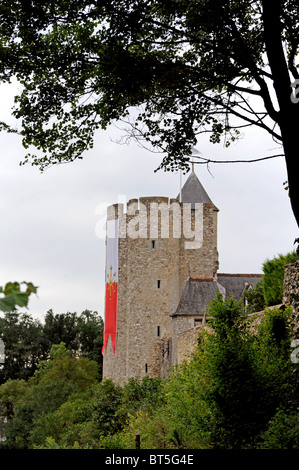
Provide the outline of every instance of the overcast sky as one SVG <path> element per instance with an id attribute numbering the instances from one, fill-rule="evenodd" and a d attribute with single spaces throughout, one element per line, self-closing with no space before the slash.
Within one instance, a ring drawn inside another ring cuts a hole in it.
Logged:
<path id="1" fill-rule="evenodd" d="M 42 319 L 49 309 L 53 309 L 54 313 L 81 312 L 86 308 L 103 314 L 104 295 L 105 244 L 103 238 L 98 236 L 103 217 L 103 207 L 116 202 L 120 199 L 156 195 L 176 197 L 179 191 L 179 173 L 163 172 L 153 173 L 163 157 L 144 150 L 132 141 L 129 145 L 120 145 L 115 142 L 123 134 L 113 125 L 108 131 L 99 131 L 96 138 L 94 149 L 86 153 L 83 160 L 50 168 L 42 175 L 36 167 L 18 165 L 26 153 L 22 147 L 20 138 L 16 135 L 0 133 L 0 212 L 1 216 L 0 235 L 0 286 L 9 281 L 30 281 L 38 286 L 38 295 L 30 298 L 28 314 Z M 246 164 L 211 164 L 209 170 L 203 165 L 195 165 L 196 173 L 218 210 L 218 246 L 220 266 L 219 272 L 242 273 L 262 273 L 262 264 L 266 259 L 292 250 L 297 231 L 288 196 L 282 184 L 287 179 L 284 158 L 278 158 L 262 162 Z M 249 129 L 241 141 L 227 149 L 219 145 L 208 144 L 207 139 L 198 143 L 197 148 L 204 157 L 227 159 L 246 159 L 266 156 L 280 151 L 270 137 L 254 129 Z M 1 104 L 0 120 L 7 119 L 14 89 L 3 85 L 0 89 Z"/>

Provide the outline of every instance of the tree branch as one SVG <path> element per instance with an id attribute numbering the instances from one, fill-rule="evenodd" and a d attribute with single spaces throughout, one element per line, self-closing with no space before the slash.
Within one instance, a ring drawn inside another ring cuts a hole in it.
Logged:
<path id="1" fill-rule="evenodd" d="M 261 75 L 266 75 L 264 71 L 261 74 L 255 62 L 247 45 L 244 41 L 235 23 L 225 12 L 224 15 L 226 18 L 227 22 L 231 27 L 232 34 L 237 41 L 243 53 L 244 66 L 248 68 L 257 83 L 260 87 L 260 95 L 264 102 L 265 107 L 270 117 L 277 123 L 279 118 L 279 113 L 275 110 L 269 91 L 267 84 L 264 80 Z"/>
<path id="2" fill-rule="evenodd" d="M 255 125 L 262 128 L 271 134 L 271 135 L 279 140 L 282 140 L 281 136 L 275 132 L 269 127 L 263 123 L 249 118 L 249 117 L 242 114 L 237 111 L 232 107 L 227 107 L 228 111 L 232 114 L 241 119 L 253 125 Z M 225 103 L 221 102 L 215 98 L 214 97 L 206 96 L 205 94 L 205 97 L 215 104 L 224 108 L 226 107 Z"/>
<path id="3" fill-rule="evenodd" d="M 199 156 L 195 155 L 192 155 L 192 158 L 196 158 L 204 161 L 196 161 L 192 163 L 199 164 L 220 163 L 230 164 L 231 163 L 250 163 L 257 162 L 269 159 L 280 157 L 284 157 L 286 155 L 282 154 L 277 154 L 271 156 L 256 158 L 257 159 L 243 160 L 214 160 Z"/>

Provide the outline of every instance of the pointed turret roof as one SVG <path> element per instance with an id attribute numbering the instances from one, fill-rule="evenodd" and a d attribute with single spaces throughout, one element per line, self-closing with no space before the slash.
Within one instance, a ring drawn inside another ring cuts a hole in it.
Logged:
<path id="1" fill-rule="evenodd" d="M 191 207 L 195 209 L 195 203 L 210 203 L 214 205 L 214 210 L 218 210 L 211 200 L 195 173 L 193 168 L 181 191 L 181 203 L 187 203 L 185 202 L 191 203 Z M 177 199 L 180 199 L 180 193 L 177 197 Z"/>

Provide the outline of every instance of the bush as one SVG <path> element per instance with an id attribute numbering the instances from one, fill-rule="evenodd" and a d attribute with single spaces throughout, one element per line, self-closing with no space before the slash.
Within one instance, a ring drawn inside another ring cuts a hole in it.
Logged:
<path id="1" fill-rule="evenodd" d="M 215 333 L 209 337 L 205 350 L 206 359 L 205 365 L 209 378 L 209 383 L 204 398 L 209 405 L 211 418 L 207 425 L 213 446 L 224 448 L 239 448 L 254 447 L 282 401 L 289 397 L 294 384 L 290 354 L 290 321 L 291 309 L 268 309 L 256 334 L 250 333 L 247 317 L 242 310 L 241 305 L 232 298 L 224 300 L 220 296 L 210 304 L 209 314 L 213 316 L 211 323 Z"/>
<path id="2" fill-rule="evenodd" d="M 264 274 L 263 279 L 263 286 L 265 302 L 267 306 L 276 305 L 282 303 L 283 288 L 284 274 L 285 265 L 296 261 L 299 257 L 296 252 L 292 252 L 285 255 L 280 254 L 276 257 L 270 260 L 266 260 L 263 264 L 263 270 Z"/>
<path id="3" fill-rule="evenodd" d="M 267 431 L 263 435 L 263 442 L 261 446 L 262 448 L 271 449 L 299 449 L 299 409 L 286 412 L 281 408 L 270 421 Z"/>
<path id="4" fill-rule="evenodd" d="M 252 289 L 247 289 L 244 294 L 244 298 L 246 302 L 246 310 L 247 314 L 257 312 L 264 310 L 266 304 L 264 295 L 263 282 L 261 279 Z"/>

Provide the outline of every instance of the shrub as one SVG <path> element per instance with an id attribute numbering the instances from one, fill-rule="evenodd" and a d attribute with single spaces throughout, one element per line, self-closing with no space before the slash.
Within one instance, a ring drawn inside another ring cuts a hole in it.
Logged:
<path id="1" fill-rule="evenodd" d="M 263 285 L 263 281 L 261 280 L 251 289 L 247 289 L 244 294 L 244 298 L 246 302 L 246 310 L 247 314 L 257 312 L 264 310 L 266 304 L 265 301 Z"/>
<path id="2" fill-rule="evenodd" d="M 270 420 L 268 428 L 263 435 L 263 442 L 261 446 L 262 448 L 271 449 L 299 449 L 299 410 L 291 410 L 287 412 L 282 409 L 279 409 L 273 418 Z"/>
<path id="3" fill-rule="evenodd" d="M 272 259 L 271 260 L 267 259 L 263 264 L 263 270 L 264 274 L 263 279 L 263 286 L 265 302 L 267 306 L 276 305 L 282 303 L 283 288 L 284 274 L 285 265 L 296 261 L 299 258 L 297 252 L 292 252 L 285 255 L 280 254 Z"/>

